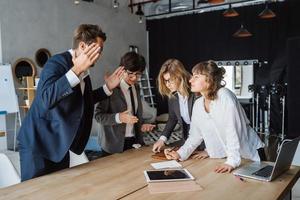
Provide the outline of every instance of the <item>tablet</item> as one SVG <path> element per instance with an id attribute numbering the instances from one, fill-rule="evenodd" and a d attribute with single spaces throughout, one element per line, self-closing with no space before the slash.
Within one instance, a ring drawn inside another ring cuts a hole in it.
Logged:
<path id="1" fill-rule="evenodd" d="M 194 180 L 194 177 L 186 170 L 188 169 L 162 169 L 160 170 L 148 170 L 144 171 L 145 179 L 146 177 L 147 182 L 156 182 L 173 181 L 181 181 Z"/>

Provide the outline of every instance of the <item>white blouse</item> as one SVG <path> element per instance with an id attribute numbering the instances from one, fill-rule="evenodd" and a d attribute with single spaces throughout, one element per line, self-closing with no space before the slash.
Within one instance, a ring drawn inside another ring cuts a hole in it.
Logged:
<path id="1" fill-rule="evenodd" d="M 220 88 L 217 94 L 217 98 L 209 103 L 210 111 L 208 114 L 205 110 L 203 97 L 197 99 L 194 105 L 189 136 L 185 143 L 177 152 L 179 153 L 181 160 L 186 160 L 201 143 L 204 139 L 206 147 L 206 151 L 211 158 L 223 158 L 227 157 L 226 164 L 230 165 L 235 168 L 239 166 L 241 161 L 241 157 L 246 159 L 250 159 L 254 161 L 260 161 L 257 149 L 265 146 L 261 141 L 256 132 L 249 126 L 249 122 L 243 109 L 236 97 L 231 91 L 226 88 Z"/>
<path id="2" fill-rule="evenodd" d="M 190 116 L 189 113 L 188 101 L 188 97 L 186 95 L 185 97 L 183 96 L 178 92 L 177 94 L 178 94 L 179 103 L 180 113 L 182 118 L 186 124 L 190 124 L 191 122 Z"/>

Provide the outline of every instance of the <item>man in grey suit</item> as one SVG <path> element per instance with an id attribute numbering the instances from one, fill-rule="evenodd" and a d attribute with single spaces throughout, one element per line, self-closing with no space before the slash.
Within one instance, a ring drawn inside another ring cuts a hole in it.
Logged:
<path id="1" fill-rule="evenodd" d="M 143 144 L 141 132 L 147 132 L 152 130 L 155 126 L 151 124 L 143 124 L 142 117 L 142 107 L 140 94 L 138 85 L 136 83 L 141 76 L 146 64 L 144 57 L 134 52 L 127 52 L 121 59 L 120 66 L 124 66 L 125 71 L 123 79 L 120 83 L 119 87 L 116 87 L 110 97 L 100 102 L 99 103 L 96 108 L 95 115 L 96 120 L 100 123 L 102 129 L 100 132 L 100 145 L 105 155 L 122 152 L 133 147 L 134 144 Z"/>

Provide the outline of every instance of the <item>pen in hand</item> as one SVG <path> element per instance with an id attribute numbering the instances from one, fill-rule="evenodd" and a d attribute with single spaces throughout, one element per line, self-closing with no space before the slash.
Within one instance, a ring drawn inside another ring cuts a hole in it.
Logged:
<path id="1" fill-rule="evenodd" d="M 177 160 L 176 156 L 175 158 L 174 155 L 170 152 L 174 151 L 175 147 L 173 147 L 171 148 L 166 149 L 165 148 L 164 153 L 167 159 L 176 159 Z"/>
<path id="2" fill-rule="evenodd" d="M 171 152 L 172 151 L 177 147 L 172 147 L 166 150 L 169 150 Z"/>
<path id="3" fill-rule="evenodd" d="M 176 148 L 174 147 L 170 147 L 172 148 L 166 148 L 164 151 L 165 154 L 167 154 L 171 152 Z"/>
<path id="4" fill-rule="evenodd" d="M 235 175 L 235 177 L 239 180 L 243 182 L 245 182 L 245 181 L 242 177 Z"/>

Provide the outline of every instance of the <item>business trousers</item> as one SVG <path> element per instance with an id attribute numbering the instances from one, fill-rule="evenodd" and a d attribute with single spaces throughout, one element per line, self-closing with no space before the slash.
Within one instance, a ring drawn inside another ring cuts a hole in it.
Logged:
<path id="1" fill-rule="evenodd" d="M 136 143 L 136 138 L 134 137 L 125 137 L 124 142 L 123 152 L 129 149 L 132 149 L 133 147 L 132 145 Z M 101 157 L 105 157 L 113 154 L 107 152 L 103 150 L 102 151 Z"/>
<path id="2" fill-rule="evenodd" d="M 60 162 L 56 163 L 46 159 L 40 154 L 34 153 L 31 151 L 27 149 L 23 149 L 21 148 L 23 147 L 19 146 L 20 159 L 21 175 L 21 180 L 22 182 L 27 180 L 47 174 L 67 168 L 69 168 L 70 159 L 69 155 L 68 151 L 65 156 Z"/>

